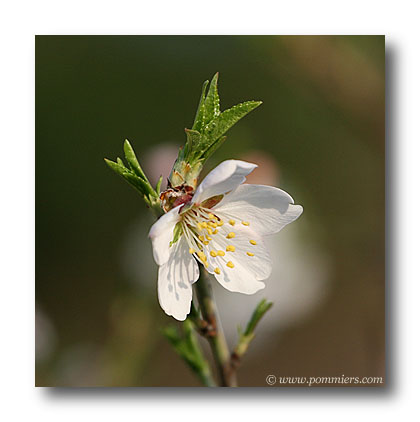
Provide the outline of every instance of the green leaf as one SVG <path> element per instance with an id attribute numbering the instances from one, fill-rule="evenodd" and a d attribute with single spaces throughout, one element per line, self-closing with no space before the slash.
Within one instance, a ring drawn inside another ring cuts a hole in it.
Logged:
<path id="1" fill-rule="evenodd" d="M 122 177 L 134 188 L 140 193 L 147 204 L 155 215 L 159 216 L 163 214 L 163 210 L 161 207 L 161 202 L 159 196 L 160 185 L 162 181 L 162 177 L 159 181 L 155 191 L 154 189 L 145 175 L 128 140 L 124 141 L 124 152 L 128 163 L 128 167 L 126 167 L 123 161 L 118 157 L 116 162 L 106 159 L 104 159 L 107 165 L 114 171 Z"/>
<path id="2" fill-rule="evenodd" d="M 217 87 L 218 75 L 220 74 L 217 72 L 214 76 L 210 84 L 208 93 L 204 102 L 205 113 L 204 114 L 205 117 L 204 122 L 205 125 L 215 118 L 220 114 L 220 102 Z"/>
<path id="3" fill-rule="evenodd" d="M 254 331 L 258 323 L 268 310 L 273 306 L 273 302 L 267 302 L 267 300 L 266 299 L 262 299 L 257 306 L 254 311 L 247 325 L 246 329 L 244 333 L 245 336 L 251 335 Z"/>
<path id="4" fill-rule="evenodd" d="M 118 174 L 122 176 L 127 170 L 120 159 L 119 158 L 117 159 L 118 163 L 112 161 L 107 159 L 104 159 L 104 160 L 109 167 Z"/>
<path id="5" fill-rule="evenodd" d="M 215 386 L 214 380 L 211 374 L 211 370 L 209 364 L 203 355 L 194 333 L 193 324 L 188 318 L 183 324 L 183 335 L 180 334 L 176 327 L 172 325 L 165 328 L 162 331 L 164 335 L 169 341 L 179 355 L 206 386 Z"/>
<path id="6" fill-rule="evenodd" d="M 172 186 L 186 185 L 196 188 L 200 173 L 205 162 L 223 143 L 226 139 L 225 134 L 232 126 L 251 111 L 260 105 L 261 101 L 249 101 L 235 106 L 221 113 L 220 110 L 220 102 L 218 92 L 218 72 L 213 77 L 210 84 L 207 80 L 203 85 L 200 99 L 194 122 L 192 129 L 185 129 L 187 139 L 184 147 L 180 148 L 177 159 L 168 178 Z"/>
<path id="7" fill-rule="evenodd" d="M 223 135 L 235 124 L 246 115 L 257 107 L 263 103 L 260 101 L 249 101 L 237 105 L 223 112 L 216 118 L 207 125 L 204 131 L 205 135 L 210 139 L 218 139 Z"/>
<path id="8" fill-rule="evenodd" d="M 206 93 L 206 89 L 210 81 L 206 80 L 203 84 L 202 91 L 199 103 L 194 121 L 192 129 L 200 131 L 203 126 L 204 126 L 204 120 L 205 108 L 204 104 Z"/>
<path id="9" fill-rule="evenodd" d="M 160 195 L 160 191 L 162 182 L 163 180 L 163 176 L 161 175 L 156 185 L 156 186 L 155 190 L 158 195 Z"/>
<path id="10" fill-rule="evenodd" d="M 154 191 L 148 183 L 143 180 L 133 173 L 128 171 L 127 171 L 122 174 L 122 175 L 133 187 L 140 191 L 143 195 L 148 196 L 152 193 L 150 191 L 151 189 L 155 196 L 156 195 Z"/>
<path id="11" fill-rule="evenodd" d="M 150 194 L 152 190 L 154 197 L 156 194 L 149 184 L 147 182 L 140 178 L 129 169 L 123 166 L 121 159 L 117 159 L 117 163 L 107 159 L 104 159 L 107 165 L 118 174 L 128 181 L 129 183 L 143 195 Z"/>
<path id="12" fill-rule="evenodd" d="M 187 136 L 187 140 L 183 154 L 185 158 L 190 156 L 190 154 L 194 154 L 197 149 L 199 146 L 202 140 L 202 136 L 199 132 L 195 130 L 185 129 L 185 132 Z"/>
<path id="13" fill-rule="evenodd" d="M 203 155 L 203 159 L 205 160 L 209 158 L 224 142 L 227 138 L 227 136 L 223 136 L 218 139 L 209 147 L 207 149 L 204 153 Z"/>
<path id="14" fill-rule="evenodd" d="M 126 159 L 130 167 L 134 172 L 135 174 L 144 180 L 148 180 L 147 179 L 138 161 L 134 151 L 131 145 L 127 139 L 126 139 L 124 143 L 124 151 Z"/>

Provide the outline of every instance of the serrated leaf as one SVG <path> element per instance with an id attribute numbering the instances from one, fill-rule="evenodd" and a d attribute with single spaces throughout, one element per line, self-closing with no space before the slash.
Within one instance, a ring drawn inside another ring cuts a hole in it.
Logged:
<path id="1" fill-rule="evenodd" d="M 194 152 L 199 146 L 201 142 L 202 135 L 197 131 L 188 129 L 184 129 L 187 136 L 187 141 L 185 147 L 184 154 L 183 158 L 187 158 L 191 155 L 190 154 Z"/>
<path id="2" fill-rule="evenodd" d="M 206 94 L 206 90 L 209 83 L 208 79 L 203 84 L 202 91 L 199 103 L 194 121 L 192 129 L 200 131 L 201 129 L 204 125 L 204 117 L 205 111 L 204 102 Z"/>
<path id="3" fill-rule="evenodd" d="M 224 111 L 216 118 L 209 123 L 206 127 L 204 131 L 205 135 L 210 139 L 214 140 L 219 138 L 227 132 L 230 128 L 251 111 L 257 107 L 263 102 L 259 101 L 249 101 L 237 105 L 229 109 Z"/>
<path id="4" fill-rule="evenodd" d="M 220 102 L 217 87 L 218 75 L 218 71 L 214 76 L 210 84 L 209 88 L 208 93 L 204 102 L 205 114 L 204 125 L 208 124 L 208 123 L 219 115 L 220 115 Z"/>
<path id="5" fill-rule="evenodd" d="M 205 160 L 209 158 L 224 142 L 227 138 L 227 136 L 223 136 L 218 139 L 209 147 L 204 151 L 203 155 L 203 159 Z"/>

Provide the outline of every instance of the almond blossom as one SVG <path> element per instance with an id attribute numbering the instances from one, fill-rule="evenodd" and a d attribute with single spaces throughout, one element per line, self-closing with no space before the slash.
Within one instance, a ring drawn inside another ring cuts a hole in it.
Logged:
<path id="1" fill-rule="evenodd" d="M 263 240 L 265 236 L 276 233 L 300 216 L 303 210 L 302 206 L 294 204 L 293 198 L 283 190 L 271 186 L 244 184 L 247 175 L 255 169 L 257 165 L 237 160 L 228 160 L 223 162 L 210 172 L 194 192 L 188 191 L 172 203 L 174 207 L 170 209 L 163 203 L 166 212 L 151 228 L 149 235 L 152 242 L 154 260 L 159 265 L 158 280 L 158 294 L 159 302 L 165 313 L 180 321 L 185 320 L 190 311 L 192 296 L 192 287 L 199 277 L 199 262 L 228 291 L 246 294 L 253 294 L 265 287 L 264 281 L 271 275 L 271 258 Z"/>

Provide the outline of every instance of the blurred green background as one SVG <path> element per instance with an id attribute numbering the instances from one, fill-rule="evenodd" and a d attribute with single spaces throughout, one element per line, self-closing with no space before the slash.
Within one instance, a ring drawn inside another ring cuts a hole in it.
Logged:
<path id="1" fill-rule="evenodd" d="M 103 158 L 122 156 L 123 139 L 129 138 L 142 164 L 154 179 L 168 171 L 178 147 L 184 143 L 184 128 L 191 127 L 203 81 L 220 71 L 219 86 L 222 110 L 247 99 L 263 100 L 263 104 L 232 129 L 224 146 L 209 160 L 206 171 L 226 158 L 246 159 L 261 165 L 252 182 L 273 184 L 288 191 L 305 210 L 301 218 L 277 235 L 271 254 L 280 264 L 261 296 L 275 302 L 272 319 L 264 324 L 240 370 L 239 381 L 242 386 L 266 386 L 265 376 L 385 376 L 384 259 L 385 53 L 384 36 L 36 36 L 36 386 L 194 386 L 199 384 L 158 331 L 172 321 L 158 306 L 156 291 L 157 269 L 152 260 L 147 232 L 152 220 L 140 196 L 105 165 Z M 233 333 L 237 321 L 252 312 L 251 299 L 232 294 L 219 298 L 223 321 Z"/>

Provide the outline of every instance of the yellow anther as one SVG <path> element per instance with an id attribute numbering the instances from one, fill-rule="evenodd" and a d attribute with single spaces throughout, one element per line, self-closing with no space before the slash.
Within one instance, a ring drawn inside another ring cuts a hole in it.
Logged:
<path id="1" fill-rule="evenodd" d="M 202 229 L 202 227 L 201 223 L 197 223 L 197 225 L 196 225 L 199 231 L 203 230 Z"/>
<path id="2" fill-rule="evenodd" d="M 213 239 L 208 235 L 206 235 L 206 239 L 210 241 Z"/>
<path id="3" fill-rule="evenodd" d="M 209 228 L 207 228 L 207 231 L 209 235 L 212 234 L 212 230 Z"/>
<path id="4" fill-rule="evenodd" d="M 254 256 L 254 253 L 248 252 L 247 251 L 247 255 L 251 257 Z"/>
<path id="5" fill-rule="evenodd" d="M 234 268 L 234 264 L 230 261 L 229 261 L 225 264 L 230 268 Z"/>
<path id="6" fill-rule="evenodd" d="M 208 262 L 206 260 L 204 263 L 205 268 L 208 268 L 209 266 Z"/>
<path id="7" fill-rule="evenodd" d="M 218 230 L 216 229 L 214 230 L 213 230 L 212 234 L 214 235 L 218 233 Z"/>
<path id="8" fill-rule="evenodd" d="M 208 225 L 211 227 L 216 228 L 217 226 L 217 224 L 216 223 L 211 221 L 212 222 L 208 222 Z"/>
<path id="9" fill-rule="evenodd" d="M 220 270 L 217 266 L 214 270 L 214 271 L 216 274 L 220 274 L 221 271 Z"/>
<path id="10" fill-rule="evenodd" d="M 218 256 L 224 256 L 225 254 L 226 253 L 222 250 L 218 250 L 217 253 Z"/>
<path id="11" fill-rule="evenodd" d="M 207 258 L 203 252 L 199 251 L 197 254 L 201 261 L 205 262 L 206 260 L 207 262 Z"/>
<path id="12" fill-rule="evenodd" d="M 234 226 L 235 224 L 235 220 L 231 219 L 230 218 L 229 223 L 230 225 Z"/>
<path id="13" fill-rule="evenodd" d="M 215 217 L 212 213 L 208 213 L 208 217 L 211 219 L 215 219 Z"/>
<path id="14" fill-rule="evenodd" d="M 195 252 L 193 248 L 189 248 L 189 252 L 190 254 L 194 254 Z"/>
<path id="15" fill-rule="evenodd" d="M 250 242 L 249 240 L 250 244 L 255 245 L 257 245 L 257 242 L 254 240 L 250 240 Z"/>
<path id="16" fill-rule="evenodd" d="M 204 236 L 203 235 L 199 235 L 198 237 L 200 241 L 204 241 Z"/>
<path id="17" fill-rule="evenodd" d="M 249 226 L 250 224 L 250 223 L 246 221 L 242 221 L 242 224 L 245 226 Z"/>
<path id="18" fill-rule="evenodd" d="M 236 236 L 234 232 L 230 232 L 226 237 L 229 239 L 234 238 Z"/>
<path id="19" fill-rule="evenodd" d="M 206 228 L 207 230 L 207 226 L 208 227 L 206 222 L 202 222 L 201 224 L 202 228 Z"/>
<path id="20" fill-rule="evenodd" d="M 224 222 L 221 218 L 217 223 L 218 226 L 223 226 Z"/>
<path id="21" fill-rule="evenodd" d="M 204 245 L 208 245 L 209 243 L 209 241 L 203 241 L 203 243 Z"/>
<path id="22" fill-rule="evenodd" d="M 226 251 L 229 252 L 235 252 L 235 246 L 231 245 L 229 245 L 226 247 Z"/>
<path id="23" fill-rule="evenodd" d="M 213 250 L 210 252 L 210 254 L 212 257 L 216 257 L 217 256 L 217 252 Z"/>

